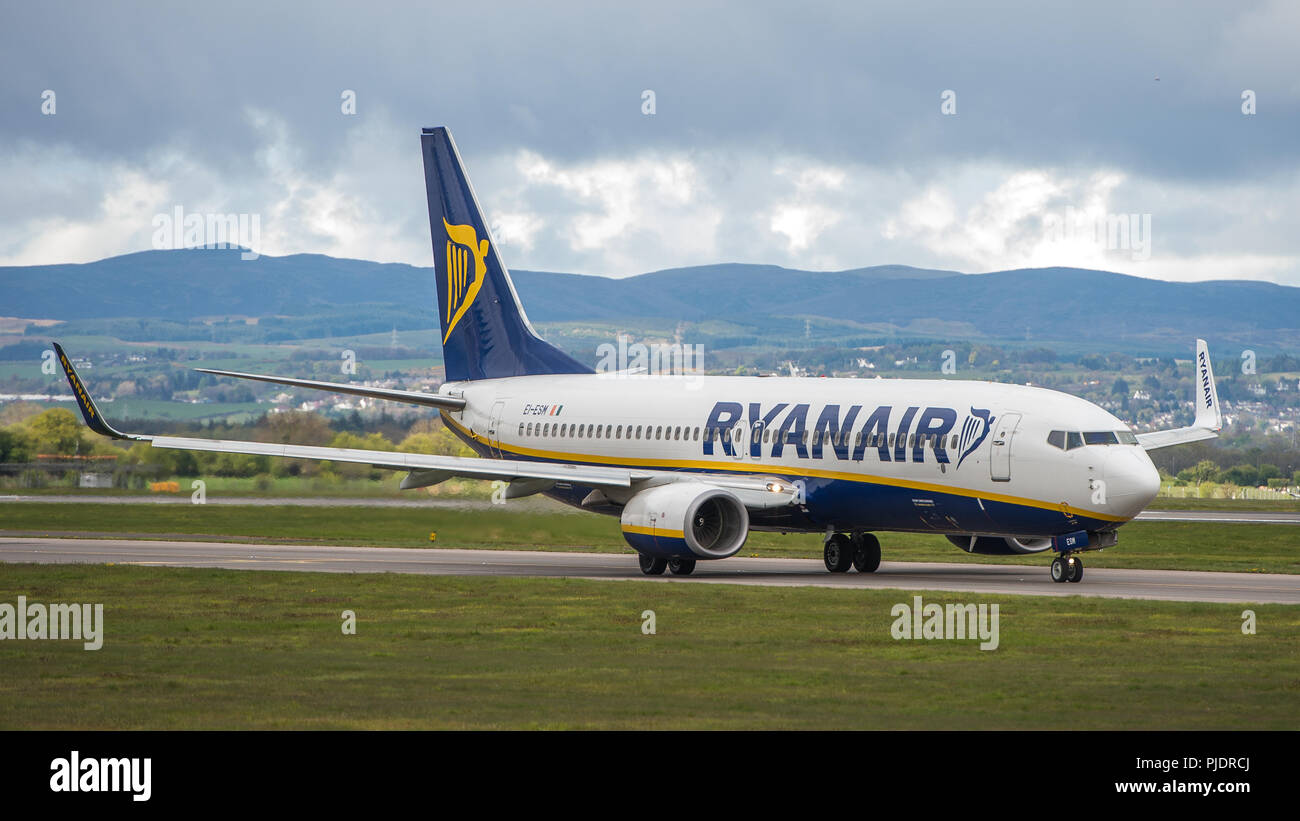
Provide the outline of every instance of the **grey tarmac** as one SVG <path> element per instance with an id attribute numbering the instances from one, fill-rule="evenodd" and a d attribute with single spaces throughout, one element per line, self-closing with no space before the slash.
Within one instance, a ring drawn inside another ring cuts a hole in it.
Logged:
<path id="1" fill-rule="evenodd" d="M 205 504 L 227 506 L 358 507 L 389 508 L 432 508 L 466 510 L 495 510 L 520 513 L 555 512 L 581 513 L 585 512 L 544 497 L 535 497 L 513 500 L 507 505 L 495 505 L 486 499 L 457 499 L 366 497 L 278 497 L 222 496 L 208 492 Z M 1300 525 L 1300 512 L 1177 510 L 1147 510 L 1136 516 L 1137 521 L 1204 522 L 1289 524 Z M 64 494 L 39 495 L 27 494 L 0 495 L 0 503 L 46 502 L 51 503 L 141 504 L 191 504 L 190 492 L 185 490 L 177 494 L 157 495 Z"/>
<path id="2" fill-rule="evenodd" d="M 1046 565 L 979 565 L 948 563 L 884 562 L 875 574 L 829 574 L 818 560 L 738 557 L 715 562 L 700 562 L 693 576 L 642 576 L 633 555 L 530 551 L 272 545 L 141 540 L 10 537 L 0 539 L 0 562 L 79 563 L 352 573 L 388 572 L 433 575 L 461 575 L 653 581 L 661 583 L 724 584 L 950 591 L 963 593 L 1053 596 L 1082 596 L 1243 604 L 1252 603 L 1300 604 L 1300 575 L 1088 568 L 1081 583 L 1055 584 L 1050 579 Z"/>

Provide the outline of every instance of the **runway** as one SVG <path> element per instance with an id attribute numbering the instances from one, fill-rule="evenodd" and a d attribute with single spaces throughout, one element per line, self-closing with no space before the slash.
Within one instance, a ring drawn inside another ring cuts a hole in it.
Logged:
<path id="1" fill-rule="evenodd" d="M 524 513 L 549 512 L 582 513 L 576 509 L 541 496 L 513 500 L 508 506 L 494 505 L 489 500 L 467 499 L 438 499 L 416 496 L 409 498 L 371 497 L 283 497 L 223 496 L 208 492 L 205 504 L 225 506 L 250 506 L 412 508 L 471 510 L 489 510 Z M 1300 512 L 1242 511 L 1145 510 L 1136 517 L 1137 521 L 1291 524 L 1300 526 Z M 0 495 L 0 503 L 76 503 L 146 505 L 167 504 L 192 504 L 187 490 L 177 494 L 155 495 L 65 494 L 38 495 L 26 494 Z"/>
<path id="2" fill-rule="evenodd" d="M 875 574 L 829 574 L 817 560 L 736 558 L 715 562 L 700 562 L 694 576 L 642 576 L 633 555 L 561 552 L 301 546 L 134 540 L 10 537 L 0 539 L 0 562 L 84 563 L 346 573 L 384 572 L 435 575 L 462 575 L 652 581 L 660 583 L 723 584 L 952 591 L 965 593 L 1053 596 L 1083 596 L 1201 602 L 1300 604 L 1300 575 L 1087 568 L 1084 580 L 1077 584 L 1053 584 L 1046 565 L 980 565 L 949 563 L 884 562 Z"/>

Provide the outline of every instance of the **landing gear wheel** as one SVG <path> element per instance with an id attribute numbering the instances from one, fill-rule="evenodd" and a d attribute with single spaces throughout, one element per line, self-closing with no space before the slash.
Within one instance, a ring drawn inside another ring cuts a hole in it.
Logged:
<path id="1" fill-rule="evenodd" d="M 835 533 L 827 540 L 824 547 L 824 562 L 827 569 L 833 573 L 840 573 L 847 572 L 852 565 L 855 551 L 851 539 L 843 533 Z"/>
<path id="2" fill-rule="evenodd" d="M 1072 557 L 1070 564 L 1071 564 L 1072 571 L 1067 581 L 1073 583 L 1077 583 L 1082 580 L 1084 573 L 1084 567 L 1082 561 L 1076 557 Z"/>
<path id="3" fill-rule="evenodd" d="M 668 560 L 667 565 L 670 572 L 675 575 L 683 576 L 690 575 L 694 570 L 696 566 L 696 560 L 683 558 L 673 558 Z"/>
<path id="4" fill-rule="evenodd" d="M 662 575 L 667 567 L 669 562 L 665 559 L 660 557 L 654 557 L 644 554 L 639 554 L 639 565 L 643 574 L 648 575 Z"/>
<path id="5" fill-rule="evenodd" d="M 876 571 L 879 567 L 881 559 L 881 548 L 878 538 L 870 533 L 861 533 L 854 539 L 855 547 L 853 562 L 854 567 L 861 573 L 871 573 Z"/>
<path id="6" fill-rule="evenodd" d="M 1058 583 L 1063 583 L 1068 581 L 1069 570 L 1066 561 L 1063 557 L 1058 557 L 1053 559 L 1051 566 L 1051 577 L 1053 582 Z"/>

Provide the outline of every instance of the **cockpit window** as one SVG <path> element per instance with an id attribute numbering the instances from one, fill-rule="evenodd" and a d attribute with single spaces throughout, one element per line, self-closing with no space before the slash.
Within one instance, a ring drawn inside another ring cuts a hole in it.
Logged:
<path id="1" fill-rule="evenodd" d="M 1113 445 L 1117 444 L 1132 445 L 1140 444 L 1136 435 L 1127 430 L 1119 431 L 1069 432 L 1056 430 L 1049 433 L 1047 439 L 1049 445 L 1065 450 L 1070 450 L 1087 445 Z"/>
<path id="2" fill-rule="evenodd" d="M 1071 451 L 1075 448 L 1081 448 L 1087 444 L 1138 444 L 1138 437 L 1130 430 L 1090 430 L 1083 433 L 1072 430 L 1053 430 L 1048 436 L 1048 444 L 1055 448 L 1060 448 L 1064 451 Z"/>
<path id="3" fill-rule="evenodd" d="M 1085 445 L 1107 445 L 1118 444 L 1118 439 L 1115 432 L 1109 431 L 1098 431 L 1096 432 L 1084 432 L 1083 437 Z"/>

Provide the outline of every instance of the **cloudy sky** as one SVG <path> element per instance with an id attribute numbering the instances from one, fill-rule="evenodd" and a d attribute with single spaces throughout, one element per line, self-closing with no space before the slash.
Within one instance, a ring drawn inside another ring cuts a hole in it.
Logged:
<path id="1" fill-rule="evenodd" d="M 305 252 L 431 265 L 418 136 L 421 125 L 448 125 L 456 138 L 507 264 L 514 267 L 620 276 L 671 267 L 733 260 L 824 270 L 896 263 L 976 272 L 1028 266 L 1075 265 L 1169 279 L 1250 278 L 1300 285 L 1300 5 L 1294 2 L 745 4 L 658 1 L 651 3 L 315 3 L 294 9 L 273 4 L 29 3 L 5 9 L 0 41 L 0 265 L 82 262 L 153 247 L 155 216 L 183 211 L 258 214 L 262 254 Z M 356 114 L 343 114 L 345 91 L 355 92 Z"/>

